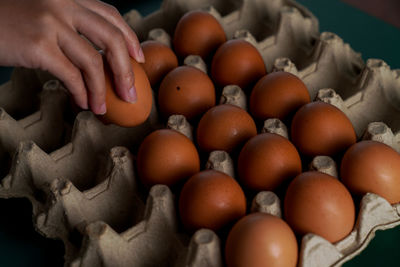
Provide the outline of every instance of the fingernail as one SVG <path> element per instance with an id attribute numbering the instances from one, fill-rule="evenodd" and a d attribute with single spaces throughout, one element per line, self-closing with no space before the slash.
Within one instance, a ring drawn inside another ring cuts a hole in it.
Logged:
<path id="1" fill-rule="evenodd" d="M 141 47 L 140 47 L 138 52 L 138 56 L 137 61 L 140 63 L 144 63 L 145 61 L 145 59 L 143 51 Z"/>
<path id="2" fill-rule="evenodd" d="M 83 102 L 79 105 L 81 109 L 86 110 L 88 109 L 88 103 L 87 102 Z"/>
<path id="3" fill-rule="evenodd" d="M 128 91 L 128 102 L 133 103 L 135 103 L 137 100 L 137 95 L 136 90 L 134 86 L 132 86 Z"/>
<path id="4" fill-rule="evenodd" d="M 106 112 L 106 105 L 104 102 L 100 107 L 98 111 L 99 116 L 100 115 L 104 115 Z"/>

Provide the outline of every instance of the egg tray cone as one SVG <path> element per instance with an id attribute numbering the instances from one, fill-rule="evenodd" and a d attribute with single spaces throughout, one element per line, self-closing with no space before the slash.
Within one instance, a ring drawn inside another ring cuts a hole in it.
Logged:
<path id="1" fill-rule="evenodd" d="M 199 230 L 191 238 L 181 232 L 177 219 L 172 192 L 165 186 L 155 185 L 146 196 L 137 181 L 133 167 L 133 158 L 128 149 L 135 150 L 146 134 L 160 127 L 154 106 L 150 119 L 140 126 L 132 128 L 124 128 L 113 125 L 104 125 L 90 112 L 81 112 L 76 115 L 71 109 L 66 91 L 58 81 L 50 80 L 45 73 L 20 69 L 16 69 L 10 82 L 0 86 L 0 155 L 2 180 L 0 190 L 0 198 L 25 197 L 32 201 L 34 225 L 39 232 L 48 237 L 62 239 L 66 247 L 65 266 L 223 266 L 219 240 L 216 234 L 206 229 Z M 161 9 L 146 17 L 133 10 L 124 16 L 142 41 L 147 38 L 151 30 L 162 28 L 171 36 L 179 18 L 187 11 L 200 8 L 206 9 L 220 21 L 229 38 L 243 38 L 254 44 L 262 55 L 268 70 L 285 70 L 298 75 L 307 85 L 313 98 L 334 104 L 344 111 L 353 123 L 359 138 L 378 140 L 389 144 L 400 152 L 400 70 L 392 70 L 381 60 L 371 59 L 365 64 L 359 54 L 355 52 L 334 33 L 319 33 L 317 19 L 307 10 L 295 2 L 279 0 L 269 1 L 198 1 L 164 0 Z M 400 224 L 400 208 L 396 205 L 391 205 L 379 196 L 368 194 L 363 199 L 354 232 L 340 242 L 333 244 L 315 235 L 306 235 L 302 241 L 299 266 L 331 266 L 340 265 L 360 252 L 372 238 L 377 229 L 387 229 Z M 280 206 L 272 192 L 260 192 L 253 201 L 253 211 L 263 211 L 280 216 Z M 210 163 L 210 168 L 219 169 L 233 175 L 233 167 L 229 168 L 229 154 L 213 154 L 221 163 Z M 271 128 L 266 131 L 285 132 L 280 128 Z"/>

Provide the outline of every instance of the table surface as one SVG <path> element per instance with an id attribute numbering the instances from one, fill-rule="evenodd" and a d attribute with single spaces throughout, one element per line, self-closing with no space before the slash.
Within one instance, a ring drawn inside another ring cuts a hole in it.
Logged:
<path id="1" fill-rule="evenodd" d="M 387 62 L 392 69 L 400 68 L 400 29 L 367 14 L 339 0 L 298 0 L 298 2 L 309 8 L 320 21 L 320 31 L 329 31 L 337 34 L 352 46 L 355 51 L 361 52 L 364 60 L 371 58 L 380 58 Z M 36 233 L 32 226 L 31 205 L 27 199 L 0 199 L 0 208 L 2 215 L 0 222 L 0 266 L 63 266 L 63 259 L 64 249 L 61 241 L 47 239 Z M 397 254 L 400 249 L 400 226 L 389 230 L 376 232 L 376 236 L 365 250 L 351 261 L 345 264 L 346 267 L 357 266 L 398 266 L 397 259 Z M 139 10 L 142 15 L 146 15 L 159 8 L 161 4 L 161 0 L 136 1 L 110 0 L 109 2 L 118 7 L 122 14 L 133 8 Z M 12 69 L 0 67 L 0 84 L 8 81 Z"/>

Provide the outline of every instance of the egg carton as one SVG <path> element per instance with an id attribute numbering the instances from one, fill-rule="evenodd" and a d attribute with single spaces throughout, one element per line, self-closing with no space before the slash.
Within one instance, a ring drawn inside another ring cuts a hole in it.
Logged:
<path id="1" fill-rule="evenodd" d="M 84 188 L 90 187 L 90 181 L 81 178 L 88 173 L 95 173 L 99 163 L 89 161 L 86 166 L 74 166 L 76 162 L 86 163 L 86 158 L 95 157 L 105 151 L 118 144 L 132 148 L 138 145 L 143 138 L 151 131 L 158 127 L 158 121 L 155 106 L 151 115 L 145 123 L 137 127 L 125 128 L 114 125 L 104 125 L 90 112 L 81 112 L 74 119 L 74 125 L 72 130 L 68 127 L 64 117 L 68 98 L 65 90 L 58 80 L 50 80 L 43 85 L 43 90 L 37 94 L 40 95 L 39 110 L 17 121 L 4 109 L 0 109 L 0 122 L 1 136 L 0 151 L 3 158 L 14 156 L 15 159 L 9 168 L 9 173 L 2 181 L 2 195 L 4 190 L 19 191 L 15 188 L 11 190 L 17 180 L 25 180 L 28 172 L 32 177 L 37 172 L 47 174 L 52 173 L 66 177 L 75 176 L 77 186 Z M 10 82 L 0 88 L 1 92 L 25 89 L 14 88 Z M 24 162 L 34 162 L 34 168 L 26 167 Z M 23 142 L 32 140 L 33 144 L 28 144 Z M 7 102 L 5 97 L 0 100 Z"/>
<path id="2" fill-rule="evenodd" d="M 375 235 L 375 231 L 389 229 L 400 225 L 400 203 L 391 205 L 387 200 L 377 194 L 367 193 L 361 200 L 356 222 L 352 232 L 347 236 L 341 240 L 333 244 L 322 237 L 311 233 L 307 234 L 302 238 L 300 248 L 298 266 L 300 267 L 341 266 L 364 250 Z M 282 217 L 282 208 L 281 201 L 275 193 L 270 191 L 261 191 L 253 199 L 251 207 L 251 212 L 261 212 L 270 214 L 275 216 Z M 384 122 L 372 122 L 368 124 L 362 137 L 363 140 L 373 140 L 384 143 L 399 151 L 400 145 L 396 140 L 390 128 Z M 212 151 L 206 166 L 223 172 L 235 178 L 235 170 L 234 163 L 229 154 L 223 151 Z M 338 165 L 330 156 L 316 156 L 312 160 L 309 166 L 309 170 L 322 172 L 338 178 Z M 278 134 L 288 139 L 288 133 L 287 126 L 278 119 L 274 118 L 265 120 L 261 133 L 269 133 Z M 320 89 L 314 101 L 322 101 L 327 103 L 331 103 L 337 100 L 337 94 L 331 89 Z M 180 125 L 179 130 L 189 136 L 193 134 L 186 134 L 193 128 L 185 119 L 182 115 L 173 115 L 179 117 Z M 241 101 L 229 101 L 226 103 L 240 106 Z M 243 97 L 242 93 L 236 92 L 237 97 Z M 326 91 L 332 92 L 328 97 Z M 326 96 L 320 99 L 319 95 Z"/>
<path id="3" fill-rule="evenodd" d="M 36 230 L 48 238 L 61 239 L 65 245 L 65 266 L 114 266 L 117 261 L 119 266 L 162 266 L 166 264 L 176 266 L 203 266 L 205 259 L 209 266 L 222 266 L 219 237 L 209 229 L 202 229 L 196 232 L 191 239 L 185 233 L 179 234 L 173 194 L 166 185 L 156 185 L 151 188 L 145 205 L 143 199 L 145 190 L 139 186 L 135 175 L 133 157 L 127 148 L 113 145 L 115 143 L 138 144 L 145 135 L 142 128 L 122 128 L 111 125 L 105 126 L 90 112 L 80 112 L 76 118 L 71 142 L 48 155 L 32 141 L 21 141 L 13 158 L 13 165 L 9 174 L 4 179 L 0 191 L 3 197 L 28 197 L 33 205 L 33 219 Z M 181 124 L 184 120 L 175 120 L 171 117 L 167 126 L 173 129 L 183 128 Z M 50 81 L 45 84 L 44 89 L 50 84 L 61 86 L 58 81 Z M 111 147 L 110 154 L 105 157 L 105 151 Z"/>
<path id="4" fill-rule="evenodd" d="M 237 38 L 243 38 L 247 37 L 260 51 L 269 72 L 272 68 L 275 58 L 280 57 L 286 57 L 290 58 L 295 62 L 303 62 L 312 51 L 315 42 L 318 38 L 319 34 L 318 29 L 318 21 L 312 13 L 295 1 L 287 0 L 260 1 L 250 0 L 232 0 L 228 1 L 214 0 L 191 1 L 177 0 L 164 0 L 161 9 L 143 18 L 138 11 L 133 10 L 125 14 L 124 17 L 127 22 L 136 32 L 140 40 L 144 40 L 147 38 L 160 40 L 169 45 L 177 23 L 183 14 L 191 10 L 200 9 L 207 11 L 217 19 L 223 27 L 228 39 Z M 170 36 L 162 35 L 163 30 Z"/>
<path id="5" fill-rule="evenodd" d="M 139 126 L 130 128 L 125 128 L 114 125 L 105 125 L 89 111 L 81 112 L 75 116 L 66 90 L 58 80 L 50 80 L 45 82 L 42 89 L 37 89 L 42 83 L 37 72 L 23 69 L 15 69 L 11 81 L 0 87 L 1 105 L 6 107 L 10 114 L 4 108 L 0 108 L 0 145 L 1 173 L 0 198 L 23 197 L 28 198 L 32 203 L 34 225 L 37 231 L 50 238 L 57 238 L 65 241 L 66 251 L 66 261 L 79 250 L 71 243 L 70 239 L 77 239 L 71 227 L 71 232 L 63 231 L 61 227 L 48 227 L 55 224 L 54 217 L 46 215 L 56 213 L 65 213 L 69 211 L 57 209 L 52 203 L 57 199 L 54 194 L 55 188 L 60 187 L 64 179 L 68 179 L 75 189 L 85 192 L 84 197 L 95 200 L 87 207 L 90 211 L 97 210 L 101 199 L 108 196 L 101 193 L 108 188 L 110 178 L 106 178 L 108 173 L 115 176 L 119 169 L 111 168 L 108 152 L 115 146 L 125 146 L 135 150 L 147 134 L 160 127 L 155 106 L 146 122 Z M 101 213 L 111 224 L 122 225 L 121 221 L 127 216 L 128 204 L 123 205 L 118 201 L 119 206 L 114 207 L 104 206 L 111 209 L 109 213 Z M 130 189 L 129 184 L 117 183 L 117 187 L 112 187 L 109 192 L 114 192 L 113 196 L 117 202 L 122 190 Z M 22 95 L 32 101 L 30 106 L 22 101 L 15 101 Z M 112 154 L 111 159 L 118 158 L 119 152 L 111 150 Z M 72 120 L 73 126 L 69 124 L 68 120 Z M 130 177 L 122 181 L 129 181 Z M 96 194 L 103 196 L 96 198 Z M 102 201 L 108 202 L 109 198 Z M 101 215 L 94 213 L 96 217 Z M 95 208 L 89 207 L 94 204 Z"/>
<path id="6" fill-rule="evenodd" d="M 176 215 L 174 197 L 169 188 L 164 185 L 155 185 L 150 190 L 145 204 L 143 200 L 143 191 L 138 184 L 133 167 L 133 157 L 129 150 L 123 147 L 113 147 L 110 152 L 111 166 L 107 179 L 90 189 L 83 192 L 76 188 L 70 180 L 58 179 L 54 180 L 50 186 L 50 207 L 36 218 L 36 226 L 40 231 L 49 237 L 62 238 L 67 250 L 66 266 L 156 266 L 201 266 L 204 259 L 209 258 L 213 266 L 221 266 L 220 254 L 214 256 L 215 248 L 219 248 L 219 237 L 210 230 L 204 229 L 198 231 L 188 243 L 189 236 L 183 233 L 179 233 L 179 223 Z"/>
<path id="7" fill-rule="evenodd" d="M 335 243 L 331 243 L 322 237 L 315 234 L 309 233 L 302 237 L 298 265 L 299 267 L 340 266 L 362 252 L 373 238 L 376 231 L 389 229 L 400 225 L 400 203 L 391 205 L 387 200 L 377 194 L 367 193 L 361 200 L 355 225 L 351 233 L 341 240 Z M 384 143 L 399 151 L 400 145 L 397 141 L 390 128 L 384 122 L 371 122 L 367 126 L 361 140 L 373 140 Z M 282 216 L 281 206 L 279 198 L 272 192 L 260 192 L 253 201 L 253 208 L 256 201 L 264 203 L 264 207 L 259 208 L 258 211 L 265 212 L 280 217 Z M 309 170 L 313 170 L 322 172 L 338 178 L 338 165 L 331 157 L 325 156 L 315 156 L 309 166 Z M 278 119 L 270 119 L 264 122 L 263 132 L 275 133 L 287 138 L 288 134 L 287 127 Z M 343 111 L 343 105 L 338 105 L 338 95 L 331 89 L 320 89 L 317 94 L 315 101 L 322 101 L 328 103 L 333 103 Z"/>
<path id="8" fill-rule="evenodd" d="M 35 74 L 31 71 L 20 69 L 16 69 L 13 73 L 12 80 L 1 86 L 0 91 L 0 158 L 2 163 L 0 169 L 0 175 L 3 177 L 9 170 L 12 156 L 21 141 L 26 140 L 31 140 L 35 142 L 47 151 L 51 151 L 62 145 L 64 137 L 68 134 L 68 128 L 64 121 L 65 108 L 68 99 L 66 93 L 58 88 L 54 83 L 47 84 L 42 90 L 38 90 L 41 86 Z"/>
<path id="9" fill-rule="evenodd" d="M 62 239 L 66 247 L 65 266 L 163 266 L 222 266 L 219 236 L 203 228 L 190 237 L 181 232 L 173 202 L 173 195 L 166 186 L 154 186 L 147 195 L 136 180 L 130 151 L 134 151 L 148 132 L 161 127 L 154 107 L 149 120 L 137 128 L 124 128 L 113 125 L 104 125 L 90 112 L 74 113 L 70 106 L 65 89 L 45 73 L 20 69 L 16 69 L 11 81 L 0 87 L 0 160 L 6 163 L 0 173 L 4 173 L 0 189 L 0 197 L 28 197 L 33 205 L 33 220 L 36 229 L 46 237 Z M 272 1 L 198 1 L 164 0 L 161 9 L 143 18 L 135 9 L 124 16 L 137 33 L 140 39 L 156 39 L 170 45 L 171 36 L 178 20 L 187 11 L 200 8 L 208 11 L 219 20 L 229 38 L 243 38 L 255 45 L 262 55 L 268 71 L 283 70 L 295 73 L 306 83 L 312 97 L 338 106 L 349 116 L 359 137 L 385 142 L 399 151 L 400 141 L 400 99 L 399 70 L 392 70 L 381 60 L 368 60 L 365 65 L 360 56 L 333 33 L 318 33 L 318 20 L 305 8 L 293 1 L 276 0 Z M 377 229 L 386 229 L 399 224 L 399 207 L 388 205 L 380 196 L 368 194 L 364 198 L 362 206 L 355 229 L 348 237 L 336 244 L 331 244 L 317 236 L 306 235 L 302 241 L 299 265 L 304 266 L 329 266 L 340 265 L 361 251 L 368 243 Z M 260 192 L 253 201 L 252 210 L 266 212 L 281 216 L 280 205 L 272 192 Z M 207 167 L 223 171 L 234 177 L 233 162 L 227 153 L 217 151 L 210 154 Z M 232 85 L 224 88 L 219 102 L 235 104 L 246 109 L 246 95 L 239 87 Z M 183 116 L 171 116 L 167 126 L 193 138 L 192 129 Z M 336 169 L 329 158 L 315 158 L 310 168 L 335 174 Z M 287 135 L 286 126 L 278 120 L 272 119 L 265 122 L 263 131 Z M 207 73 L 207 65 L 197 57 L 185 58 L 185 64 L 195 65 Z"/>
<path id="10" fill-rule="evenodd" d="M 230 1 L 230 5 L 219 1 L 193 1 L 165 0 L 161 9 L 143 18 L 135 9 L 123 15 L 127 22 L 137 33 L 140 38 L 148 38 L 160 41 L 170 46 L 175 26 L 182 15 L 189 10 L 200 9 L 207 11 L 219 21 L 224 29 L 228 39 L 239 38 L 247 40 L 255 46 L 263 57 L 268 72 L 281 70 L 293 73 L 303 80 L 309 90 L 312 99 L 316 97 L 319 90 L 325 88 L 332 88 L 337 92 L 339 99 L 337 105 L 342 105 L 342 108 L 353 124 L 358 137 L 362 135 L 369 122 L 382 121 L 389 125 L 399 141 L 400 123 L 400 69 L 393 70 L 381 59 L 368 59 L 366 63 L 361 59 L 361 54 L 356 52 L 336 34 L 329 32 L 318 33 L 318 20 L 306 9 L 295 2 L 282 0 L 268 1 Z M 233 7 L 238 7 L 234 10 L 229 10 Z M 206 65 L 201 68 L 206 71 Z"/>

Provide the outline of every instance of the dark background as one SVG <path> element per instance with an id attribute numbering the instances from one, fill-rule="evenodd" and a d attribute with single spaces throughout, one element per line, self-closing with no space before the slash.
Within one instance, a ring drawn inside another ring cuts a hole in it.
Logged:
<path id="1" fill-rule="evenodd" d="M 352 6 L 338 0 L 299 0 L 298 2 L 309 8 L 320 21 L 320 31 L 331 31 L 336 33 L 353 47 L 357 51 L 362 53 L 364 60 L 371 58 L 380 58 L 384 60 L 393 68 L 400 68 L 400 31 L 396 26 L 400 18 L 399 0 L 369 0 L 365 1 L 359 0 L 343 0 L 351 2 Z M 63 242 L 47 239 L 35 232 L 32 226 L 31 211 L 31 204 L 26 199 L 12 199 L 8 200 L 0 199 L 1 218 L 0 223 L 0 266 L 63 266 Z M 400 227 L 385 231 L 378 231 L 375 237 L 364 252 L 353 260 L 344 266 L 399 266 L 397 255 L 400 250 Z M 161 4 L 161 0 L 139 1 L 123 1 L 105 1 L 115 5 L 122 14 L 133 8 L 138 9 L 143 16 L 159 8 Z M 11 69 L 0 67 L 0 84 L 9 80 Z M 379 18 L 386 19 L 389 23 L 385 22 Z M 353 6 L 357 6 L 363 10 L 358 9 Z M 368 15 L 365 11 L 372 15 Z"/>

